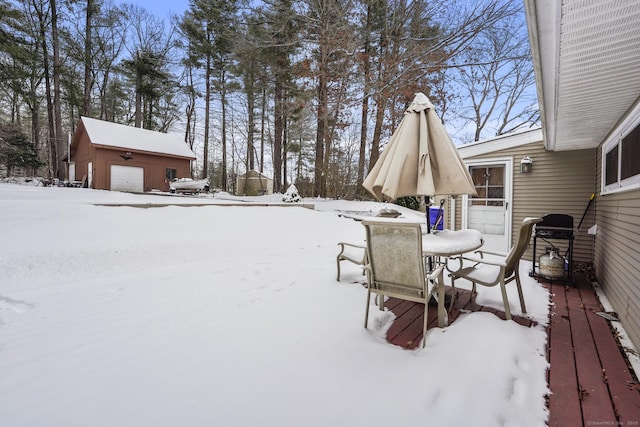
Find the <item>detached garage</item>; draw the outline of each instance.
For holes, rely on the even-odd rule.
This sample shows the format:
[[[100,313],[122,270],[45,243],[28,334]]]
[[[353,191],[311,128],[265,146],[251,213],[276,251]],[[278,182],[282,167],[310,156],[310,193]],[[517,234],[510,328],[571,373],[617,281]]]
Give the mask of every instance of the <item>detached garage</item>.
[[[71,142],[69,165],[69,176],[71,180],[82,180],[88,188],[133,192],[144,192],[154,190],[169,191],[169,182],[175,178],[191,178],[191,161],[195,159],[194,153],[185,143],[179,135],[167,134],[99,120],[85,117],[81,117]]]

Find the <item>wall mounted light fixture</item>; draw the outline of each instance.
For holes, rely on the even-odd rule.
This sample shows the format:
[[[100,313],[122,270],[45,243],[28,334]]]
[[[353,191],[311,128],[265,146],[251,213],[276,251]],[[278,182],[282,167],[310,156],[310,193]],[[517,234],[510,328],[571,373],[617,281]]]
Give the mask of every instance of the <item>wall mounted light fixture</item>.
[[[525,156],[521,161],[520,166],[520,172],[523,173],[532,173],[533,161],[530,156]]]

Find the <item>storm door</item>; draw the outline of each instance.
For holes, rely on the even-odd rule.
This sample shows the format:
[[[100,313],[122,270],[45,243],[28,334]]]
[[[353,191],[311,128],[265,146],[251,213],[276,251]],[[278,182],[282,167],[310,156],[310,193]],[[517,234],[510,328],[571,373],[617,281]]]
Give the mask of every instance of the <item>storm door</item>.
[[[509,249],[511,239],[510,188],[511,176],[506,172],[512,169],[507,167],[511,162],[503,162],[470,164],[469,170],[477,192],[477,196],[468,196],[463,199],[465,203],[465,211],[463,215],[463,221],[466,228],[479,230],[483,235],[485,243],[483,248],[487,250],[505,251]]]

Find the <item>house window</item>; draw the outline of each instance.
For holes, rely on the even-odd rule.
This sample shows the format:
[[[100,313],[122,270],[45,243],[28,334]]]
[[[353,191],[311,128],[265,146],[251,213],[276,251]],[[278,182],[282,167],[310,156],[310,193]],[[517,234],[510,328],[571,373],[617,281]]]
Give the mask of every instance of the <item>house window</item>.
[[[606,160],[605,164],[606,169],[605,176],[605,184],[608,185],[616,183],[618,180],[618,145],[615,145],[606,155]]]
[[[628,135],[622,139],[621,148],[622,148],[621,163],[621,180],[633,177],[640,174],[640,124]]]
[[[166,171],[165,175],[167,180],[170,181],[171,181],[177,177],[177,171],[178,170],[174,169],[167,168]]]
[[[607,193],[640,188],[640,120],[635,120],[631,126],[628,126],[603,145],[603,193]]]

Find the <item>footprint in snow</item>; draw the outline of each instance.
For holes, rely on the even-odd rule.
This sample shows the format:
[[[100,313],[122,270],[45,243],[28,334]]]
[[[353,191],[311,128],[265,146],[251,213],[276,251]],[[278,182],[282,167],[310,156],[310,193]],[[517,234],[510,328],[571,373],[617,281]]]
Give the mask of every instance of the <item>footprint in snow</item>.
[[[23,313],[32,308],[34,305],[30,303],[14,299],[0,295],[0,310],[9,310],[18,313]]]

